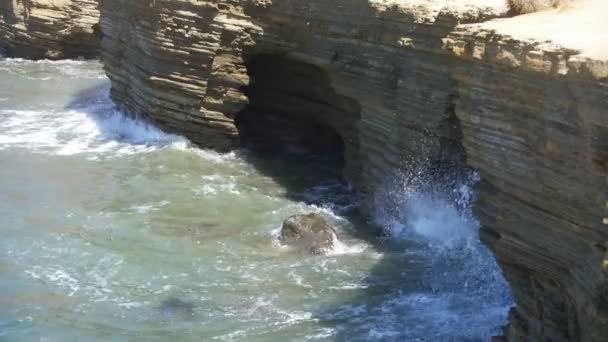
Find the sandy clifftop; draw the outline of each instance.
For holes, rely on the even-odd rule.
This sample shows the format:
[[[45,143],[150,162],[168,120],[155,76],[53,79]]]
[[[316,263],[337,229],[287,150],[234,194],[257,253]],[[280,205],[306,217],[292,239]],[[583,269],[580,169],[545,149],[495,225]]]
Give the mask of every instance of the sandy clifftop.
[[[570,2],[565,6],[525,15],[491,21],[479,24],[473,25],[476,29],[491,30],[503,35],[507,35],[519,40],[530,40],[558,45],[564,48],[575,50],[577,54],[589,58],[601,60],[608,60],[608,1],[600,0],[582,0],[574,2]]]

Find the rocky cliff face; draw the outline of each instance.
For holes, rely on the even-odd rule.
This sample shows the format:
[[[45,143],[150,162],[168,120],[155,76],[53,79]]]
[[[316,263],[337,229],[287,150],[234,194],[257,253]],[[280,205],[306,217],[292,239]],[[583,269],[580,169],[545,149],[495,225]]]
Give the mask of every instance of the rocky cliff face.
[[[453,70],[458,96],[455,111],[463,126],[463,140],[469,164],[480,170],[479,199],[476,213],[482,224],[481,238],[494,252],[514,291],[518,308],[512,312],[508,335],[511,340],[548,340],[602,341],[608,338],[606,275],[606,226],[601,225],[606,206],[608,101],[606,80],[608,64],[573,55],[573,51],[514,41],[508,38],[471,31],[466,28],[451,34],[448,45],[455,55],[467,59]]]
[[[97,0],[0,0],[0,52],[9,56],[36,59],[48,58],[52,59],[85,57],[89,58],[97,56],[100,37],[98,26],[99,12],[97,8]]]
[[[479,197],[476,210],[482,226],[481,236],[494,252],[513,288],[517,304],[505,335],[511,340],[563,340],[608,341],[608,317],[607,248],[608,232],[602,222],[606,207],[608,156],[608,64],[602,60],[586,58],[569,49],[510,38],[471,24],[507,14],[503,1],[486,1],[487,7],[480,7],[471,0],[436,1],[324,0],[173,0],[101,0],[102,58],[112,84],[112,97],[126,112],[145,117],[168,130],[179,132],[201,146],[224,150],[243,142],[289,144],[299,141],[312,148],[343,148],[346,175],[368,199],[384,179],[405,165],[435,171],[467,165],[480,169]]]

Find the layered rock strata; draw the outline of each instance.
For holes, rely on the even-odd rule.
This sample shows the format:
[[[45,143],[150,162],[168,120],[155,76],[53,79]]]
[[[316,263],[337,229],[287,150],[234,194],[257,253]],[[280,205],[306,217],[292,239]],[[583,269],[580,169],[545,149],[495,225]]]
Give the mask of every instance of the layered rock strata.
[[[390,174],[404,167],[436,169],[468,165],[480,170],[476,211],[482,227],[481,237],[493,251],[513,289],[517,304],[505,336],[511,341],[565,340],[608,341],[608,286],[606,275],[608,230],[601,224],[606,212],[608,160],[608,64],[603,60],[584,57],[566,48],[510,38],[471,24],[507,15],[502,1],[486,1],[493,6],[480,7],[472,0],[435,1],[325,0],[203,0],[101,0],[102,58],[112,85],[112,97],[124,111],[149,119],[165,129],[183,134],[199,145],[220,150],[230,149],[244,140],[267,140],[280,135],[280,142],[309,139],[310,134],[296,134],[298,127],[328,127],[341,137],[346,175],[368,200]],[[267,134],[285,129],[294,134]],[[334,146],[328,133],[327,146]]]
[[[33,59],[43,59],[80,58],[78,57],[91,58],[97,56],[100,37],[98,26],[99,12],[97,6],[98,0],[0,0],[0,49],[2,54],[13,57],[21,57]]]
[[[512,312],[507,336],[512,340],[599,341],[608,339],[606,244],[608,232],[602,222],[607,197],[608,107],[608,63],[576,56],[571,50],[518,41],[465,28],[449,35],[447,47],[456,56],[466,59],[454,69],[452,75],[457,83],[455,111],[463,126],[463,143],[467,152],[468,164],[480,170],[481,180],[477,187],[479,195],[476,213],[482,225],[481,238],[493,251],[513,289],[518,307]]]

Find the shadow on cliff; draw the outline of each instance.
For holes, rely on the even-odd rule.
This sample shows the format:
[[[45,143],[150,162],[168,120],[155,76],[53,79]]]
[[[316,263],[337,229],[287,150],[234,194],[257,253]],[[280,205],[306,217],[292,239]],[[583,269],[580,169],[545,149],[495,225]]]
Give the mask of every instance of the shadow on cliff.
[[[343,144],[339,136],[329,128],[307,120],[298,121],[298,129],[287,129],[283,137],[289,140],[302,139],[306,142],[280,143],[281,148],[268,145],[268,138],[277,137],[285,127],[282,123],[273,128],[269,122],[261,123],[268,118],[260,117],[258,123],[267,129],[261,131],[272,134],[260,138],[256,133],[248,136],[255,140],[243,143],[237,151],[239,157],[248,162],[261,174],[270,178],[283,187],[285,197],[298,202],[330,209],[354,222],[366,222],[357,209],[358,197],[355,191],[343,177],[342,172],[344,167]],[[115,136],[115,127],[109,127],[107,123],[108,116],[115,110],[109,99],[109,82],[103,83],[78,91],[64,109],[75,110],[85,114],[96,123],[97,128],[105,135],[120,139]],[[327,130],[326,137],[321,143],[318,135],[310,136],[321,128]],[[365,239],[375,236],[374,232],[369,230],[352,233],[361,235]],[[282,222],[276,222],[277,226]],[[313,141],[312,145],[307,142]]]
[[[323,155],[310,153],[270,153],[247,151],[240,155],[257,168],[259,172],[272,178],[284,187],[289,198],[314,205],[332,207],[351,222],[352,228],[341,232],[341,238],[364,240],[372,251],[331,257],[346,258],[374,258],[375,265],[368,271],[363,269],[361,280],[354,283],[340,284],[330,289],[319,289],[325,298],[311,317],[319,326],[333,330],[332,339],[336,341],[371,340],[407,340],[412,336],[426,336],[424,329],[444,325],[453,326],[449,341],[474,341],[479,339],[471,338],[465,333],[459,334],[459,324],[471,322],[470,318],[454,316],[454,312],[468,312],[467,303],[449,299],[455,291],[462,291],[462,283],[467,282],[482,289],[487,279],[471,277],[463,269],[462,276],[449,277],[462,270],[462,263],[468,256],[457,249],[453,255],[447,254],[436,256],[434,264],[410,251],[425,249],[417,241],[385,239],[376,233],[376,228],[361,214],[356,206],[356,194],[350,189],[341,176],[343,161],[340,154]],[[104,83],[77,93],[66,108],[85,112],[95,121],[102,121],[104,116],[94,104],[107,101],[108,84]],[[447,278],[434,282],[427,277],[430,271],[441,274],[446,271]],[[476,300],[477,293],[464,291],[461,297]],[[332,300],[332,298],[349,298],[345,300]],[[440,221],[446,219],[438,214]],[[451,306],[462,306],[455,310]],[[427,324],[436,320],[437,324]],[[409,328],[416,331],[404,331]],[[435,332],[428,332],[429,337]]]
[[[446,309],[427,297],[438,292],[436,284],[429,284],[423,277],[431,265],[407,253],[409,248],[420,248],[415,243],[387,241],[377,234],[378,228],[351,205],[355,202],[356,195],[345,182],[341,174],[346,158],[357,158],[358,141],[355,132],[361,113],[361,107],[355,100],[339,97],[331,87],[328,76],[316,67],[266,55],[265,60],[251,61],[249,73],[254,82],[245,91],[252,104],[235,118],[244,138],[243,145],[251,149],[242,156],[262,173],[284,186],[286,197],[309,204],[339,208],[340,214],[349,220],[355,228],[345,234],[365,241],[380,255],[375,265],[360,282],[329,291],[340,291],[340,297],[348,300],[332,303],[313,313],[313,318],[321,325],[334,330],[333,340],[338,341],[367,340],[403,340],[402,336],[412,336],[397,329],[414,328],[423,320],[446,319],[440,316]],[[107,84],[80,92],[68,107],[81,109],[88,101],[95,101],[100,92],[107,91]],[[346,48],[337,45],[332,60],[338,69],[349,63],[341,57],[340,48]],[[387,20],[384,27],[375,27],[374,31],[389,33],[401,30],[393,28],[400,22]],[[393,15],[402,21],[402,14],[395,8],[383,13],[389,19]],[[414,42],[418,46],[440,44],[439,40],[423,40]],[[444,324],[457,324],[457,318],[452,317]],[[417,311],[425,306],[429,307],[416,318]],[[95,113],[90,113],[94,121],[101,118]],[[465,338],[458,338],[456,332],[452,340],[468,340]],[[360,1],[362,6],[369,6],[369,1]],[[447,260],[445,265],[458,267]],[[438,26],[436,30],[449,30]],[[425,35],[415,35],[418,40]],[[410,301],[401,301],[404,297]]]
[[[14,7],[16,5],[14,0],[0,0],[0,6],[4,22],[9,25],[15,24],[19,21],[18,14],[18,8]],[[31,5],[30,0],[23,0],[23,10],[25,11],[24,16],[28,17],[27,16],[30,11],[31,13]]]
[[[502,291],[506,286],[490,254],[480,245],[458,247],[448,253],[432,250],[412,239],[397,241],[384,239],[376,233],[380,229],[358,213],[349,217],[354,226],[357,237],[365,240],[381,255],[375,265],[359,283],[346,285],[338,289],[341,298],[347,297],[351,299],[330,303],[312,315],[314,320],[332,331],[331,336],[336,341],[382,340],[387,341],[421,340],[478,341],[497,333],[495,324],[502,324],[503,309],[511,304]],[[359,16],[355,20],[346,13],[340,18],[341,32],[349,32],[350,38],[365,41],[371,44],[397,45],[404,32],[408,33],[408,44],[420,50],[441,50],[443,42],[441,38],[446,37],[461,21],[448,11],[439,13],[433,23],[419,22],[412,12],[403,11],[398,5],[380,10],[371,5],[369,0],[339,0],[331,4],[333,8],[348,9]],[[297,17],[288,17],[289,29],[282,26],[270,35],[277,36],[286,41],[299,43],[305,55],[307,46],[314,46],[316,37],[337,34],[329,31],[326,15],[321,9],[290,1],[272,3],[271,10],[254,6],[247,8],[247,14],[264,22],[273,21],[263,16],[278,13],[298,13]],[[319,94],[310,97],[310,89],[321,85],[304,82],[296,76],[311,72],[295,72],[296,77],[278,77],[280,86],[269,84],[277,81],[277,70],[275,61],[272,72],[265,72],[263,67],[255,66],[248,71],[254,85],[245,91],[254,106],[249,111],[258,113],[277,111],[263,106],[283,101],[276,90],[273,95],[268,89],[274,87],[292,97],[298,91],[284,91],[302,83],[309,94],[306,98],[316,98],[316,103],[328,103],[327,99],[319,102]],[[358,67],[365,68],[366,63],[354,56],[350,39],[334,39],[323,52],[333,71],[351,73]],[[424,219],[436,216],[436,226],[451,228],[442,206],[425,208]],[[273,168],[263,160],[256,162],[261,171],[289,187],[288,179],[281,175],[282,170]],[[397,58],[387,57],[386,64],[393,66],[396,76],[402,66]],[[350,141],[349,130],[337,130],[345,143]],[[306,108],[301,102],[293,101],[293,108]],[[464,19],[475,23],[483,18],[472,17]],[[381,19],[370,22],[360,20],[367,17]],[[332,89],[324,88],[321,94],[331,93]],[[463,151],[460,145],[452,150]],[[329,124],[335,128],[340,125]]]
[[[360,118],[361,107],[356,100],[336,93],[332,87],[329,73],[320,67],[278,54],[261,53],[249,55],[245,63],[250,81],[242,90],[249,100],[249,104],[233,117],[239,133],[239,146],[248,150],[242,156],[261,173],[270,177],[285,189],[285,195],[290,199],[321,207],[333,208],[336,213],[357,221],[362,220],[356,207],[357,194],[343,178],[343,171],[353,165],[358,157],[358,143],[357,128]]]

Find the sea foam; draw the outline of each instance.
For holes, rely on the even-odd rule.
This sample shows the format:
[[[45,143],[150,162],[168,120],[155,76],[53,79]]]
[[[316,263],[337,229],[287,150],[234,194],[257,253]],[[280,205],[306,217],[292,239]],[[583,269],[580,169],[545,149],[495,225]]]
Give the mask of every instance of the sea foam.
[[[428,266],[423,275],[424,288],[410,292],[395,292],[378,308],[374,309],[363,330],[367,330],[369,339],[389,338],[403,326],[407,326],[409,330],[398,332],[399,339],[425,335],[431,340],[485,340],[500,332],[502,325],[506,323],[508,312],[513,303],[508,285],[490,251],[479,241],[479,224],[471,209],[475,199],[473,187],[480,177],[472,171],[464,180],[442,184],[429,184],[437,181],[429,177],[422,171],[400,173],[376,194],[374,219],[378,225],[382,226],[392,243],[408,242],[404,250],[407,254],[425,261]],[[404,325],[403,320],[410,320],[410,324]]]
[[[64,108],[46,108],[42,110],[28,110],[0,109],[0,149],[11,147],[17,147],[29,149],[35,152],[62,155],[89,154],[91,158],[96,158],[101,155],[109,157],[155,151],[162,148],[171,147],[181,149],[185,149],[189,147],[188,141],[182,137],[166,133],[142,120],[131,118],[116,110],[109,97],[109,82]]]

